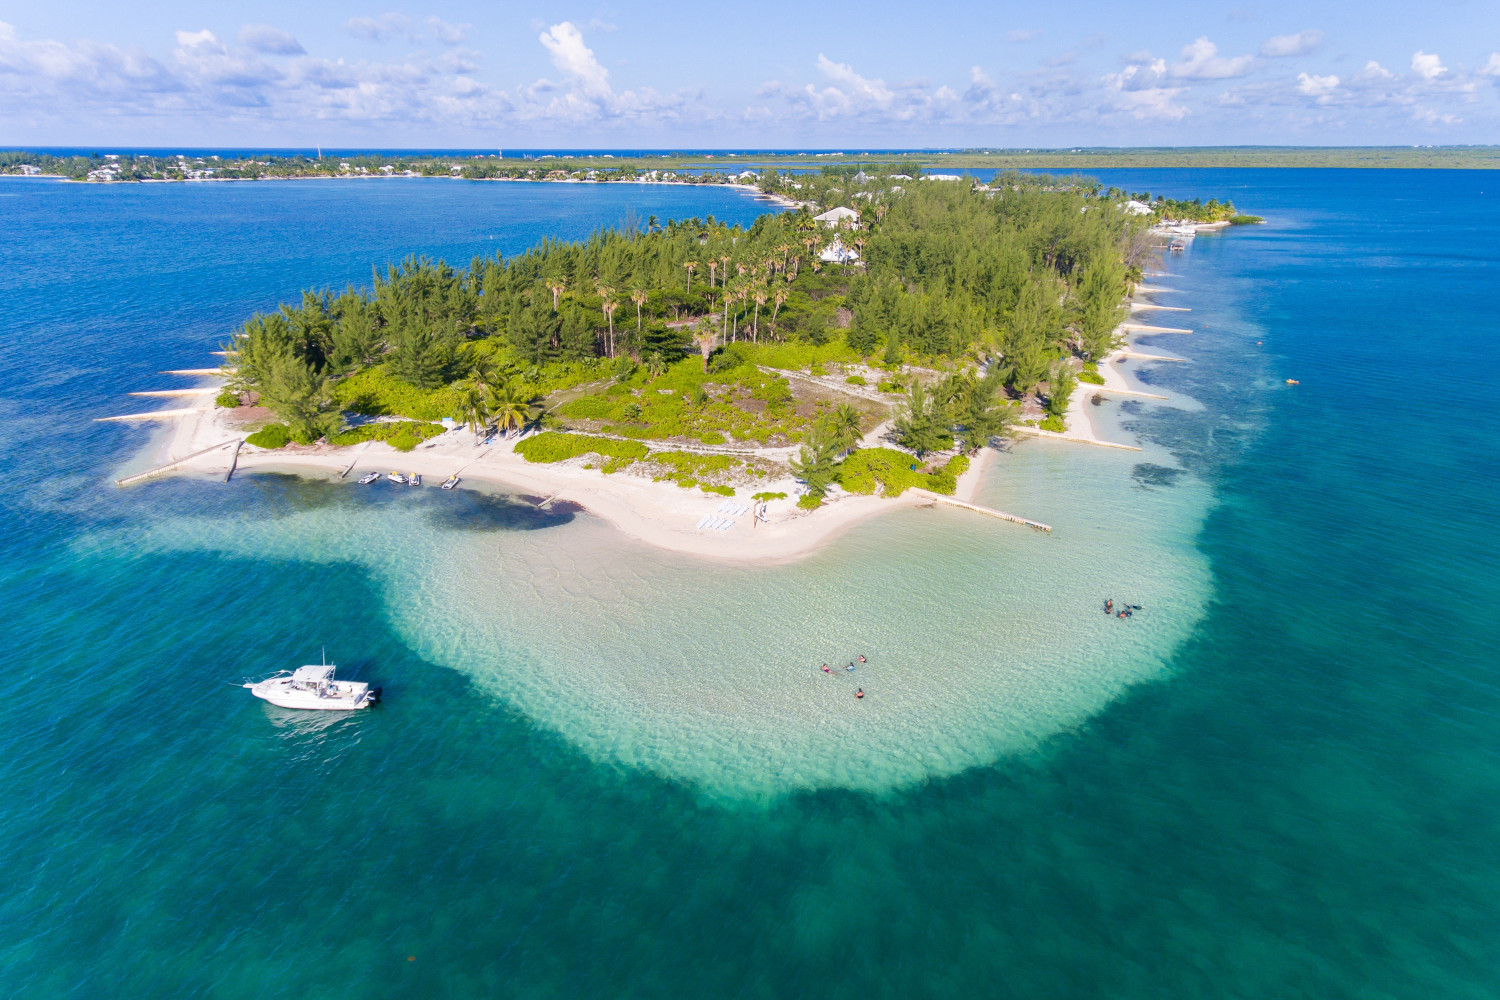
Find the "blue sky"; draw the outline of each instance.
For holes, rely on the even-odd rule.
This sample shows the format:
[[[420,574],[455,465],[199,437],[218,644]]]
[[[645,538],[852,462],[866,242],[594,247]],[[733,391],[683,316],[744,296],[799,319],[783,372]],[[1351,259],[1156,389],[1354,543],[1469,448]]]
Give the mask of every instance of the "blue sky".
[[[455,2],[408,6],[350,0],[208,4],[0,0],[0,145],[60,144],[423,147],[822,147],[1490,143],[1500,142],[1500,2],[1467,0],[1327,2],[985,3],[785,2],[568,5]]]

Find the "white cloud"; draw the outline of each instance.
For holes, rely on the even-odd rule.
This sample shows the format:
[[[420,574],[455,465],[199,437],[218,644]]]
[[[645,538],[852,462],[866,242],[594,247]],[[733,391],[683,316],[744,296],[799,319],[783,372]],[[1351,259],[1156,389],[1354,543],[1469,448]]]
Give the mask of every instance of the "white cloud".
[[[1277,58],[1301,55],[1314,49],[1322,42],[1324,35],[1322,31],[1315,29],[1309,29],[1295,34],[1274,36],[1266,41],[1261,47],[1260,54],[1266,57]]]
[[[1006,33],[1005,40],[1012,43],[1021,43],[1029,41],[1040,36],[1043,32],[1039,30],[1015,29]]]
[[[379,41],[383,41],[399,36],[415,41],[415,35],[409,18],[397,13],[388,12],[375,17],[358,17],[349,19],[343,26],[345,31],[353,35]]]
[[[1500,77],[1500,52],[1492,52],[1484,66],[1477,71],[1479,75],[1494,77]]]
[[[1298,75],[1298,91],[1304,95],[1325,101],[1336,89],[1340,83],[1340,78],[1336,75],[1319,76],[1303,72]]]
[[[1254,66],[1254,58],[1249,55],[1228,58],[1218,56],[1218,47],[1204,35],[1181,49],[1182,60],[1171,67],[1172,76],[1180,78],[1205,80],[1233,78],[1246,75]]]
[[[1374,60],[1370,60],[1355,78],[1355,81],[1363,83],[1376,81],[1393,79],[1394,75]]]
[[[239,41],[253,50],[266,54],[279,55],[298,55],[305,54],[305,49],[292,35],[281,29],[268,25],[254,25],[248,24],[241,27],[238,33]]]
[[[439,41],[448,45],[457,45],[465,39],[473,26],[467,23],[459,24],[450,24],[435,16],[428,18],[426,22],[434,37]]]
[[[554,66],[575,80],[579,89],[584,96],[596,99],[607,99],[614,96],[608,80],[608,72],[596,59],[592,50],[587,47],[580,31],[570,22],[565,21],[551,27],[538,38],[551,54]]]
[[[880,79],[872,80],[862,77],[854,71],[851,65],[835,63],[820,52],[817,64],[821,72],[838,86],[856,102],[871,104],[881,107],[888,106],[896,95]]]
[[[1183,105],[1174,102],[1188,88],[1167,85],[1168,70],[1165,60],[1157,59],[1150,63],[1128,65],[1118,73],[1106,75],[1103,80],[1107,90],[1111,91],[1115,109],[1139,120],[1157,119],[1178,120],[1186,116],[1189,110]]]
[[[1419,50],[1411,58],[1411,71],[1426,80],[1433,80],[1447,72],[1447,68],[1442,65],[1440,57],[1435,54],[1429,54]]]

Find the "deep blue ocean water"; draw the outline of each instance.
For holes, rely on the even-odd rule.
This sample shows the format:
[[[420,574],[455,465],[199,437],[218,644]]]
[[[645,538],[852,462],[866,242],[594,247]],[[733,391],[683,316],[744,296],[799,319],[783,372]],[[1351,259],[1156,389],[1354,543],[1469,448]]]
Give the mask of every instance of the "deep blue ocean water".
[[[184,511],[270,518],[328,500],[328,490],[278,477],[242,477],[228,487],[176,479],[119,492],[106,481],[148,432],[92,423],[167,367],[196,366],[244,315],[312,285],[361,283],[372,267],[416,252],[458,261],[647,214],[752,219],[758,205],[720,190],[390,182],[97,187],[20,181],[0,183],[0,449],[10,488],[0,495],[0,578],[5,590],[0,715],[0,994],[22,997],[486,997],[497,996],[1494,997],[1500,983],[1500,697],[1490,625],[1500,605],[1500,476],[1488,412],[1500,387],[1488,350],[1500,337],[1500,174],[1438,171],[1099,171],[1106,183],[1177,196],[1228,197],[1269,224],[1204,238],[1164,265],[1197,333],[1154,344],[1193,363],[1146,369],[1141,377],[1191,394],[1201,411],[1133,408],[1129,421],[1214,489],[1216,504],[1196,543],[1214,570],[1214,603],[1164,681],[1141,686],[1039,752],[897,793],[807,792],[748,809],[714,805],[655,775],[600,764],[402,644],[370,579],[358,567],[195,554],[135,554],[93,540],[130,534]],[[401,680],[378,711],[331,723],[270,714],[231,685],[264,662],[298,663],[328,633],[343,638],[345,671]],[[465,495],[453,522],[545,531],[549,524]]]

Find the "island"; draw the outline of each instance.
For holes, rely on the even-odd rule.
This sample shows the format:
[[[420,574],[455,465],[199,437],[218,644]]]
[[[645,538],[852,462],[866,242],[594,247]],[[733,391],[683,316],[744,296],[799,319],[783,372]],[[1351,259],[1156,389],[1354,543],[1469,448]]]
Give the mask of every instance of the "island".
[[[633,222],[574,243],[549,240],[515,257],[480,257],[463,269],[421,258],[390,266],[366,288],[304,291],[300,300],[249,318],[223,348],[222,387],[182,392],[212,395],[214,406],[163,411],[179,418],[168,455],[204,454],[177,467],[206,469],[232,444],[237,468],[392,472],[493,483],[545,502],[576,502],[647,542],[697,554],[763,561],[798,557],[860,518],[896,505],[970,499],[993,447],[1021,433],[1102,445],[1078,403],[1096,391],[1130,392],[1110,362],[1127,342],[1131,294],[1168,233],[1214,228],[1240,216],[1230,203],[1152,201],[1081,178],[1005,173],[986,185],[962,179],[919,180],[890,163],[884,169],[822,172],[796,178],[797,210],[764,214],[746,229],[709,219]]]

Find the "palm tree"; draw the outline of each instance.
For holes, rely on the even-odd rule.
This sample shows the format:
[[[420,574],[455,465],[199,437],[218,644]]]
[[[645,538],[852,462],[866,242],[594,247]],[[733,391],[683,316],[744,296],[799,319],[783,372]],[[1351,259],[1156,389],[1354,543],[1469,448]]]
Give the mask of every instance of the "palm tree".
[[[508,433],[512,430],[519,430],[528,420],[532,411],[532,400],[522,392],[520,385],[514,381],[505,381],[494,394],[490,413],[501,433]]]
[[[687,283],[686,290],[690,295],[691,287],[691,278],[693,273],[698,265],[696,261],[689,260],[683,264],[687,272]]]
[[[556,312],[558,308],[559,297],[566,287],[566,280],[560,276],[550,280],[547,285],[553,296],[553,311]]]
[[[768,299],[768,292],[764,285],[757,285],[753,294],[753,299],[755,303],[755,311],[753,325],[753,342],[758,343],[758,314],[760,307],[764,305]]]
[[[863,434],[860,427],[860,412],[850,404],[840,404],[827,416],[826,425],[829,439],[845,454],[855,450],[863,440]]]
[[[476,381],[464,388],[460,396],[457,419],[470,429],[477,444],[480,430],[487,427],[491,413],[489,403],[490,392],[486,386]]]
[[[609,327],[609,355],[612,359],[615,355],[615,341],[613,329],[613,317],[618,307],[618,303],[612,300],[606,300],[603,304],[603,308]]]
[[[641,309],[648,299],[648,293],[638,287],[631,292],[631,300],[636,305],[637,314],[638,336],[641,334],[642,321],[641,316]]]
[[[780,308],[788,299],[789,293],[785,286],[778,287],[773,297],[773,314],[771,323],[773,337],[776,332],[776,318]]]
[[[702,357],[704,372],[708,371],[708,360],[717,341],[717,332],[705,322],[701,322],[695,327],[692,335],[700,350]]]
[[[711,258],[708,261],[708,265],[710,269],[710,288],[714,288],[714,281],[715,273],[718,267],[718,263],[715,259]]]

